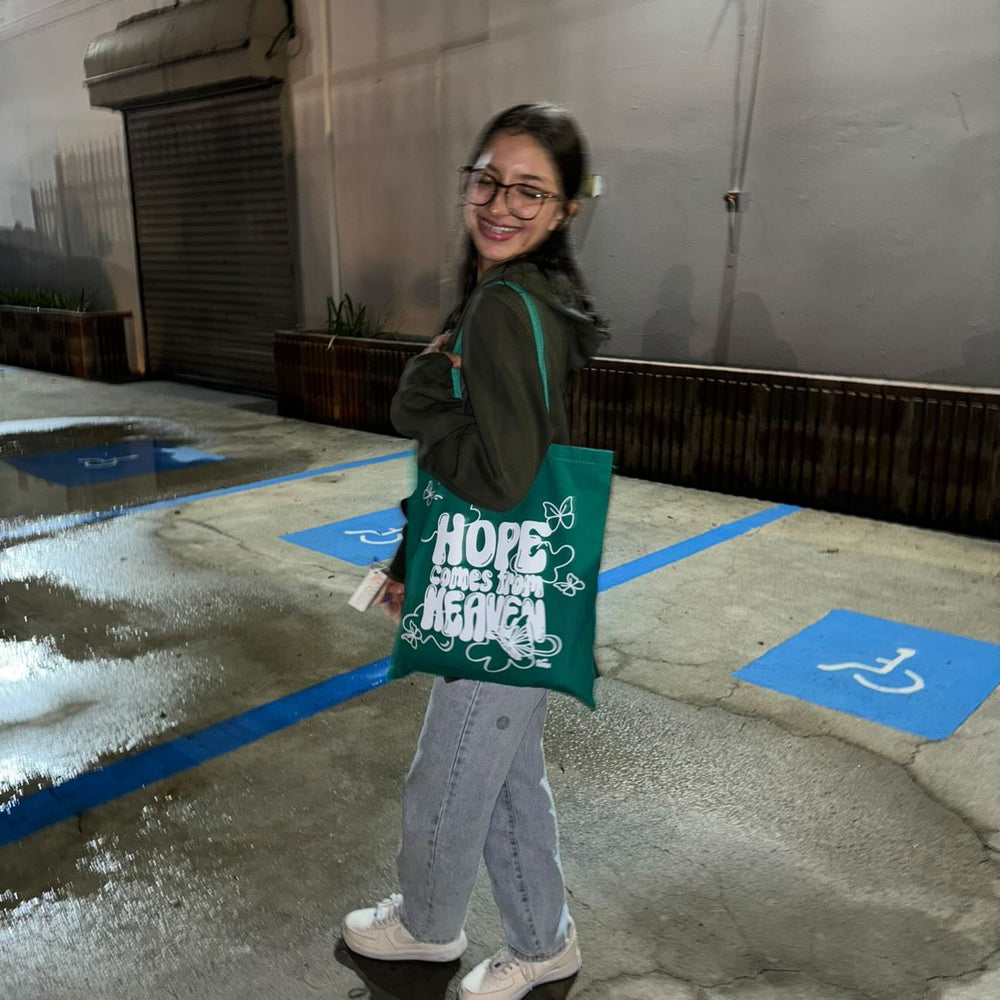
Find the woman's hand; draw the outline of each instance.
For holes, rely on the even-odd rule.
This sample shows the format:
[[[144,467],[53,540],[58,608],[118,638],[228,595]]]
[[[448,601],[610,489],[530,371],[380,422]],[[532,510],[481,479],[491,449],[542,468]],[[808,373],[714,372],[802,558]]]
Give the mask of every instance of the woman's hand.
[[[400,623],[403,606],[405,586],[403,583],[388,579],[383,589],[381,601],[379,605],[380,609],[396,624]]]
[[[451,362],[452,368],[461,368],[461,356],[444,351],[443,348],[451,337],[451,333],[442,333],[433,338],[425,349],[421,352],[422,354],[437,353],[441,353],[448,357]]]

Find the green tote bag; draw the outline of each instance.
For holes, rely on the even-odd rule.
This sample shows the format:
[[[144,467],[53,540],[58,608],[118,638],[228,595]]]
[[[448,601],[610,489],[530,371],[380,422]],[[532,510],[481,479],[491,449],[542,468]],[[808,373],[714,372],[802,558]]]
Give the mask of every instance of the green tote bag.
[[[613,452],[552,443],[526,497],[514,507],[501,513],[466,503],[418,467],[416,488],[409,500],[404,605],[389,677],[398,678],[415,672],[519,686],[542,687],[570,694],[594,709],[596,593],[611,481]],[[518,284],[503,282],[522,296],[530,316],[547,407],[549,398],[541,324],[534,301]],[[453,394],[462,397],[458,371],[453,370]],[[454,351],[461,353],[461,330]]]

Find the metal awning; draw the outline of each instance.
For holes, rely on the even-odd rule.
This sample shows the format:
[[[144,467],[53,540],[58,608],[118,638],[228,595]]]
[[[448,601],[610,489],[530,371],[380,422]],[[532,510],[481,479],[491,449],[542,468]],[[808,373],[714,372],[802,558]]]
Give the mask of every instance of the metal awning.
[[[236,86],[283,79],[286,68],[285,42],[292,29],[289,20],[290,4],[283,0],[198,0],[140,14],[119,24],[115,30],[95,37],[87,48],[84,61],[85,77],[91,105],[118,109]]]

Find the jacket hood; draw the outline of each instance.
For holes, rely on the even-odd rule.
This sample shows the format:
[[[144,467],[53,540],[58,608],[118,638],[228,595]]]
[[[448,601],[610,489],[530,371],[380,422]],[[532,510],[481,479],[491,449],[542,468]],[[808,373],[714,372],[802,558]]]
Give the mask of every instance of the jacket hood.
[[[573,335],[570,340],[570,367],[575,370],[581,368],[598,353],[599,348],[609,337],[608,333],[598,328],[593,319],[585,312],[578,293],[566,275],[560,273],[544,274],[535,263],[530,261],[515,261],[492,269],[483,278],[481,284],[506,278],[519,284],[534,297],[543,302],[564,320],[567,328]]]

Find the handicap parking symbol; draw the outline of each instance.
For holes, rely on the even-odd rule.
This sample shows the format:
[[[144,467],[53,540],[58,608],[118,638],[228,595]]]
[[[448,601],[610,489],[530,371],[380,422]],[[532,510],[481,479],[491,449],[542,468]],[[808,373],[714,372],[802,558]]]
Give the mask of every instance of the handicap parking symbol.
[[[934,740],[944,739],[953,733],[1000,684],[1000,646],[989,643],[837,609],[734,674],[738,679]]]
[[[181,445],[170,445],[149,439],[134,439],[105,445],[74,449],[68,451],[15,456],[3,460],[9,465],[53,484],[68,487],[88,486],[145,475],[170,472],[203,464],[225,461],[225,456],[205,452]]]
[[[403,536],[404,517],[398,507],[387,509],[281,536],[284,540],[311,550],[335,557],[358,566],[370,566],[373,562],[391,559]]]

